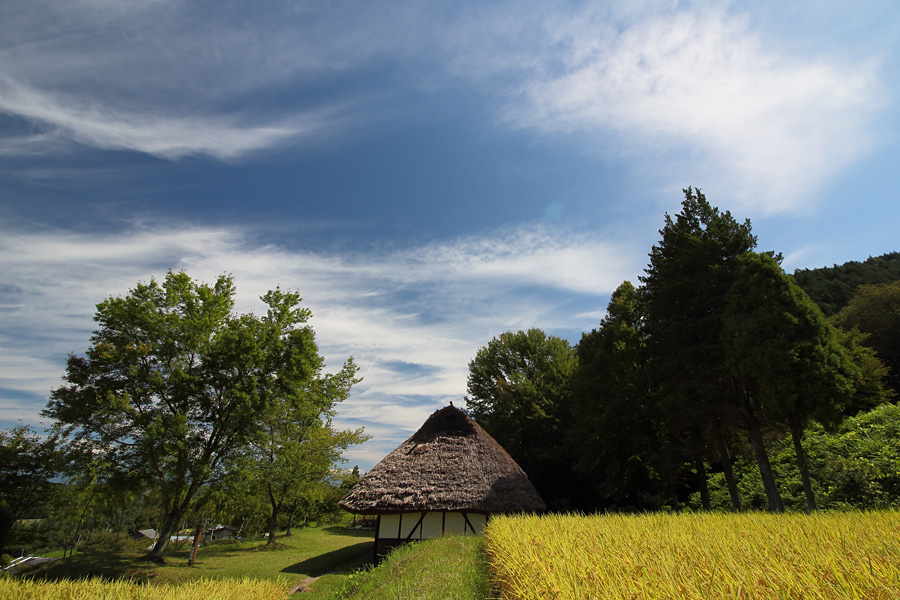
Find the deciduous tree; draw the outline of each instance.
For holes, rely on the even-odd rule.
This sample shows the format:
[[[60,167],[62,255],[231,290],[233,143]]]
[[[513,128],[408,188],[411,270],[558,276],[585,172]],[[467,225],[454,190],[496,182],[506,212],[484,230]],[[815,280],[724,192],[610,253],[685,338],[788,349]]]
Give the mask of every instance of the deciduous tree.
[[[563,457],[565,429],[570,421],[570,406],[569,379],[577,364],[575,352],[567,340],[549,335],[533,327],[527,331],[507,332],[493,339],[479,351],[469,365],[467,405],[474,419],[503,446],[525,471],[548,503],[566,493],[559,489],[559,477],[564,474],[567,461]]]
[[[362,429],[337,431],[332,425],[336,404],[349,397],[351,387],[360,380],[355,377],[357,366],[349,359],[341,371],[333,375],[321,374],[322,360],[310,379],[291,397],[284,397],[274,403],[262,419],[262,429],[249,446],[240,464],[246,476],[265,497],[271,509],[268,522],[268,545],[273,544],[279,517],[285,509],[290,511],[319,493],[319,488],[330,475],[334,466],[342,461],[341,452],[351,446],[368,440]]]
[[[889,369],[886,382],[888,386],[900,392],[900,281],[887,284],[871,284],[859,286],[851,300],[834,318],[836,324],[843,329],[850,330],[855,328],[869,335],[865,343],[873,348]]]
[[[275,290],[261,297],[268,310],[264,316],[232,313],[235,287],[231,276],[220,276],[213,285],[197,283],[186,274],[169,272],[163,282],[138,283],[125,297],[111,297],[97,305],[95,320],[98,325],[85,356],[69,356],[64,385],[53,391],[45,415],[56,419],[68,432],[117,471],[138,477],[159,490],[162,515],[157,542],[149,556],[161,561],[169,538],[198,500],[198,491],[221,477],[223,462],[260,432],[260,415],[266,413],[276,400],[289,396],[311,378],[319,360],[306,323],[311,312],[299,306],[299,296]]]

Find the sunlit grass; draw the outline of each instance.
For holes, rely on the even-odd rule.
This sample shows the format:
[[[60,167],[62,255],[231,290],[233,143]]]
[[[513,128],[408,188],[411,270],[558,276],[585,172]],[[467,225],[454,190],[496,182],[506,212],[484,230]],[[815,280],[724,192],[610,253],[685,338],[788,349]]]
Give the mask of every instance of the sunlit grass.
[[[754,600],[785,599],[900,600],[900,513],[892,512],[804,514],[687,514],[681,515],[504,517],[492,519],[486,532],[486,547],[496,584],[506,600],[631,599],[651,600],[728,598]]]
[[[471,536],[467,537],[449,536],[443,538],[419,542],[395,549],[388,556],[377,568],[362,572],[347,578],[341,591],[332,597],[336,599],[348,600],[483,600],[489,597],[490,582],[483,552],[483,538]]]
[[[248,578],[276,583],[285,591],[309,579],[328,573],[350,573],[371,561],[373,549],[373,532],[352,530],[342,527],[313,527],[294,530],[292,537],[278,536],[276,549],[266,549],[263,539],[211,544],[200,548],[194,568],[188,567],[189,547],[167,553],[165,565],[161,566],[143,559],[147,544],[133,546],[130,550],[117,552],[91,552],[48,563],[25,573],[22,577],[50,581],[65,581],[89,578],[104,580],[123,580],[134,586],[148,583],[152,586],[177,585],[201,580],[239,581]]]

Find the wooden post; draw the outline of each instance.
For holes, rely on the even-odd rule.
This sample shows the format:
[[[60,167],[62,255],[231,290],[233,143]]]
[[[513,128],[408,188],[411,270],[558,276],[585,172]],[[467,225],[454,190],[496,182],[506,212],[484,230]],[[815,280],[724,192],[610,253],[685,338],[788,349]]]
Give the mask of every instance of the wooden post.
[[[198,550],[199,542],[203,532],[204,526],[202,522],[197,524],[194,537],[192,549],[188,565],[189,567],[193,567],[195,563],[196,555]]]

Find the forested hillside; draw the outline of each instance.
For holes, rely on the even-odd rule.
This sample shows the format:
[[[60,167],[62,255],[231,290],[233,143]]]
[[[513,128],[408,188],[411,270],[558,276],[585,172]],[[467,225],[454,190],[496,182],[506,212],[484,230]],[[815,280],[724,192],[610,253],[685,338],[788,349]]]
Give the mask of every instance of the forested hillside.
[[[900,252],[893,252],[859,262],[853,261],[838,265],[816,269],[796,270],[794,274],[795,280],[832,320],[835,325],[846,331],[858,330],[865,336],[863,344],[874,349],[889,370],[884,382],[894,390],[900,390],[900,304]]]
[[[850,261],[843,264],[813,269],[795,269],[793,276],[798,285],[818,304],[826,316],[832,316],[848,304],[859,286],[865,284],[884,284],[900,281],[900,252],[893,252],[875,257],[871,257],[862,262]]]

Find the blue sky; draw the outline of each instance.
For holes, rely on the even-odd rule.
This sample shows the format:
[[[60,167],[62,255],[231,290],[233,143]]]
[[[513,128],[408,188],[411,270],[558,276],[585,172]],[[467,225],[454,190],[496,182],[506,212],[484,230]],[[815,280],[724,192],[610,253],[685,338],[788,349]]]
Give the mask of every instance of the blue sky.
[[[60,385],[66,354],[87,349],[95,303],[176,268],[207,282],[226,271],[237,279],[239,309],[260,311],[259,295],[278,285],[301,292],[331,370],[353,355],[365,379],[340,409],[338,426],[365,425],[373,440],[346,453],[350,464],[367,469],[414,431],[433,410],[464,399],[467,363],[494,335],[535,326],[574,342],[599,323],[614,287],[641,274],[666,212],[678,212],[684,186],[700,186],[713,204],[752,221],[761,249],[784,252],[786,270],[832,265],[898,250],[900,167],[900,3],[886,2],[609,2],[177,2],[173,0],[6,0],[0,7],[0,426],[38,422],[51,388]]]

